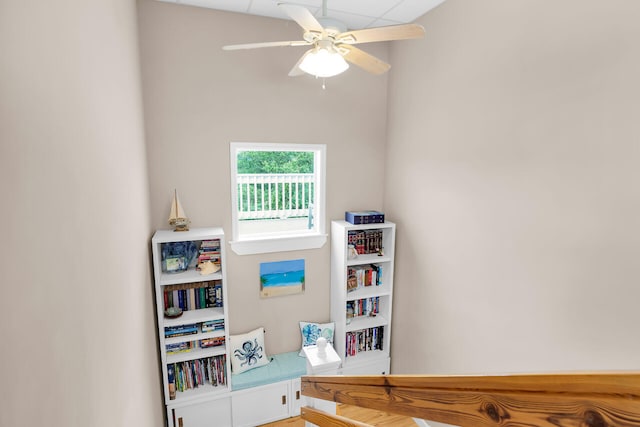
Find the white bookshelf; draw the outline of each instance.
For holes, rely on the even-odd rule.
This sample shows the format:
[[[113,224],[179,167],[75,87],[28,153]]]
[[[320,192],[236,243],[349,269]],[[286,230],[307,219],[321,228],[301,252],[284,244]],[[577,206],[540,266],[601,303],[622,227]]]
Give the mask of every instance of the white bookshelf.
[[[390,358],[395,236],[396,225],[390,222],[357,225],[341,220],[331,222],[331,319],[335,324],[334,346],[342,361],[342,373],[347,375],[372,374],[389,374]],[[359,253],[357,257],[350,259],[348,247],[350,236],[369,236],[370,243],[360,248],[362,252],[367,252],[377,248],[381,252]],[[365,280],[360,282],[356,289],[348,290],[347,282],[350,276],[374,276],[370,271],[375,271],[375,283]],[[354,307],[354,317],[347,315],[347,306]],[[376,307],[376,311],[371,313],[371,307]],[[354,338],[359,344],[353,345]]]
[[[152,247],[159,345],[159,351],[161,358],[162,380],[168,425],[173,427],[176,419],[189,419],[197,418],[199,408],[207,408],[207,414],[214,406],[219,414],[230,413],[230,401],[228,397],[231,387],[230,355],[228,350],[229,330],[227,308],[227,291],[225,258],[225,237],[222,228],[196,228],[188,231],[176,232],[169,230],[157,230],[152,239]],[[221,270],[215,273],[202,276],[193,265],[183,272],[163,272],[162,252],[165,244],[177,242],[194,242],[199,249],[202,241],[217,240],[219,244]],[[207,382],[175,392],[173,399],[168,379],[169,365],[175,370],[179,364],[214,358],[222,369],[222,376],[225,380],[214,385]],[[172,295],[169,305],[177,306],[174,298],[176,285],[191,286],[197,288],[215,284],[221,285],[222,307],[208,306],[202,302],[202,294],[197,298],[198,304],[193,300],[193,294],[189,296],[189,310],[185,305],[181,317],[169,318],[164,315],[169,296],[165,296],[165,291],[170,290]],[[165,329],[196,324],[197,333],[186,335],[165,337]],[[168,353],[166,345],[194,342],[194,348],[184,352]],[[202,339],[224,338],[225,345],[201,348],[199,344]],[[202,332],[202,323],[208,321],[222,321],[225,328]],[[188,425],[199,425],[196,421]]]

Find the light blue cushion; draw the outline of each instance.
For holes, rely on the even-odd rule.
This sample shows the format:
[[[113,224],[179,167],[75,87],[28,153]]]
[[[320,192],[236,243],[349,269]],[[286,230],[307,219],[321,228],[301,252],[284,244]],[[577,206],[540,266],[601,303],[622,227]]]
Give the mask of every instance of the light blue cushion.
[[[306,358],[298,356],[298,351],[276,354],[271,356],[272,361],[266,365],[238,374],[231,374],[232,390],[239,390],[268,384],[300,377],[306,374]]]

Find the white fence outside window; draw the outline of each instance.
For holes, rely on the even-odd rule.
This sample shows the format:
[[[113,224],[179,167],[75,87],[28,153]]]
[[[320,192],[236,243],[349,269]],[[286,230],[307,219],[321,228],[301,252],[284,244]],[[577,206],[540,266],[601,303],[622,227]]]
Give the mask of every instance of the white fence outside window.
[[[238,174],[236,179],[238,194],[237,207],[238,220],[277,219],[312,217],[313,203],[315,193],[314,174]]]

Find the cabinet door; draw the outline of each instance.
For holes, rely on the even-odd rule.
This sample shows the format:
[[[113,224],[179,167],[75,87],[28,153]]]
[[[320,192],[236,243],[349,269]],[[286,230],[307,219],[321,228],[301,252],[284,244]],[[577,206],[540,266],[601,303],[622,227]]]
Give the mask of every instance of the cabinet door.
[[[253,388],[233,392],[232,397],[232,410],[234,427],[254,427],[258,425],[289,417],[289,388],[290,380]]]
[[[300,408],[306,405],[306,399],[301,393],[301,380],[302,379],[299,378],[291,380],[291,393],[290,402],[291,406],[290,415],[291,417],[295,416],[299,416],[301,411]]]
[[[344,375],[385,375],[390,373],[390,358],[381,358],[377,360],[371,360],[361,363],[357,363],[347,364],[347,366],[343,368],[341,374]]]
[[[231,416],[231,402],[230,398],[222,398],[214,400],[183,406],[170,409],[170,415],[169,425],[175,427],[232,427]]]

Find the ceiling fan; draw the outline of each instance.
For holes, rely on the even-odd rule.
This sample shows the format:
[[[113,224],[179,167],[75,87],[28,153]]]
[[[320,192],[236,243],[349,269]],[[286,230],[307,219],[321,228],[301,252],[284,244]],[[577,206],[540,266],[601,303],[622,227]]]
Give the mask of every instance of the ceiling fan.
[[[298,76],[306,73],[319,77],[330,77],[345,71],[349,66],[347,61],[373,74],[383,74],[389,70],[390,65],[376,57],[354,46],[355,44],[396,40],[419,38],[424,36],[425,32],[422,26],[415,24],[407,24],[369,28],[359,30],[349,31],[343,23],[326,16],[326,0],[323,0],[323,17],[318,19],[307,9],[298,5],[283,3],[277,3],[279,7],[304,30],[302,40],[292,41],[285,41],[263,42],[223,46],[223,50],[236,50],[283,46],[313,46],[305,52],[289,73],[289,76]]]

